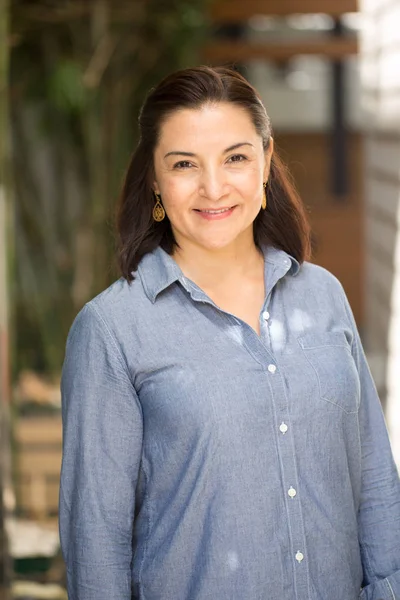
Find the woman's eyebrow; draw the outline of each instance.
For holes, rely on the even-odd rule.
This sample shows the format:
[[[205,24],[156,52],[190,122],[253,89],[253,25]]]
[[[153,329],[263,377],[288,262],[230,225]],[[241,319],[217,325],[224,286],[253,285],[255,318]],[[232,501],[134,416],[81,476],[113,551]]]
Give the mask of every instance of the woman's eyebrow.
[[[232,151],[242,146],[249,146],[254,147],[253,144],[252,144],[248,142],[240,142],[229,147],[223,152],[226,153],[227,153]]]
[[[194,153],[182,151],[173,151],[169,152],[163,157],[166,158],[169,156],[174,155],[192,157],[196,156]]]
[[[172,151],[167,153],[164,157],[165,159],[169,156],[179,156],[194,157],[197,155],[194,153],[183,151]],[[252,143],[246,142],[241,142],[236,144],[235,144],[225,149],[223,153],[225,154],[234,150],[242,146],[249,146],[254,147]]]

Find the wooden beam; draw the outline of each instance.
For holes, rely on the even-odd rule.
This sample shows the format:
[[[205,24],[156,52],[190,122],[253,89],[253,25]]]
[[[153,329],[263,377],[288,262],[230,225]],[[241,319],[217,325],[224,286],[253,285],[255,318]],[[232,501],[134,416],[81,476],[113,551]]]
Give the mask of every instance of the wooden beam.
[[[286,61],[298,55],[321,55],[327,58],[338,60],[358,53],[358,44],[356,38],[328,39],[324,40],[307,42],[269,43],[253,43],[242,41],[233,42],[227,41],[223,41],[209,42],[204,48],[202,52],[202,57],[207,63],[214,64],[221,64],[243,62],[258,59],[280,62]]]
[[[209,10],[209,15],[212,22],[217,23],[227,23],[247,21],[252,16],[257,15],[286,16],[294,14],[305,14],[322,13],[330,15],[337,18],[345,13],[358,11],[358,0],[313,0],[214,0]]]

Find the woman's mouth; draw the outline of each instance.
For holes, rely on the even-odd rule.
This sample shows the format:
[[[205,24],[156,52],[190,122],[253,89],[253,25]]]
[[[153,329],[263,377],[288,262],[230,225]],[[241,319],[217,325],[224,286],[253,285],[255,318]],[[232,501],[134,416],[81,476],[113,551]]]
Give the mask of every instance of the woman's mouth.
[[[207,220],[219,220],[227,217],[231,215],[236,206],[232,206],[230,207],[226,207],[218,209],[194,209],[201,217]]]

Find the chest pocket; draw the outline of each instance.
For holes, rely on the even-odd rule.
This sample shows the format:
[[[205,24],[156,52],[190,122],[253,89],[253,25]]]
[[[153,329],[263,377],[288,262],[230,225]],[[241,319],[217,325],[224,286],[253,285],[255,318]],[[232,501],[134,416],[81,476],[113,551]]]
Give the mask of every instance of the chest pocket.
[[[357,369],[351,353],[351,349],[344,332],[326,332],[322,333],[309,333],[297,339],[318,380],[320,398],[337,406],[347,413],[353,413],[358,411],[360,398],[360,383]]]

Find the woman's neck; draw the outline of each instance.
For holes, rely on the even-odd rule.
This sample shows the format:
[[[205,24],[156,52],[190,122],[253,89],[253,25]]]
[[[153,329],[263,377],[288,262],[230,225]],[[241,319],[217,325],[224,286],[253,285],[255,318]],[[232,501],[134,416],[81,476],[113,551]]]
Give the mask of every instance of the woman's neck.
[[[264,258],[261,252],[252,240],[244,244],[238,244],[216,250],[210,250],[197,246],[182,245],[173,252],[173,257],[184,274],[203,289],[218,288],[225,285],[229,282],[239,281],[248,278],[256,277],[263,267]]]

